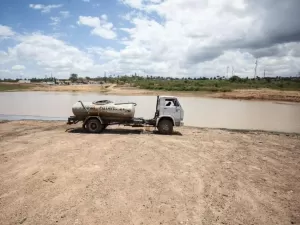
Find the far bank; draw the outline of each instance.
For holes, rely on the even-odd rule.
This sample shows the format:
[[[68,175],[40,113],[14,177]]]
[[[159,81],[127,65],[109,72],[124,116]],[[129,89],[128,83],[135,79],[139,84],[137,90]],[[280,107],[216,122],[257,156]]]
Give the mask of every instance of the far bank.
[[[121,95],[125,96],[134,95],[144,96],[155,95],[174,95],[180,97],[186,97],[184,96],[193,97],[205,97],[218,98],[229,99],[252,100],[277,101],[300,102],[300,91],[296,90],[277,90],[268,88],[250,89],[235,89],[228,91],[218,91],[214,90],[198,91],[176,91],[154,90],[142,89],[137,87],[133,87],[126,85],[107,84],[97,85],[84,84],[76,85],[54,85],[32,84],[3,83],[2,83],[0,83],[0,92],[7,91],[40,91],[63,92],[89,92],[100,93],[110,95]]]

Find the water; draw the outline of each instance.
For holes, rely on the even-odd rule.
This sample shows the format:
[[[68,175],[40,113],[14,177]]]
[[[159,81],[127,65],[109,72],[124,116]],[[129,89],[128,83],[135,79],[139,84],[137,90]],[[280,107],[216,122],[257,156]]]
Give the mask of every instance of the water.
[[[179,100],[184,109],[185,113],[184,123],[188,126],[237,129],[247,129],[290,132],[295,132],[300,133],[300,104],[292,103],[229,100],[208,98],[188,97],[179,97]],[[95,93],[52,92],[2,92],[0,95],[0,119],[32,119],[55,120],[67,120],[67,117],[72,115],[71,107],[77,100],[88,101],[101,100],[106,99],[118,102],[136,102],[137,104],[135,117],[153,118],[155,112],[156,96],[115,96],[103,95]]]

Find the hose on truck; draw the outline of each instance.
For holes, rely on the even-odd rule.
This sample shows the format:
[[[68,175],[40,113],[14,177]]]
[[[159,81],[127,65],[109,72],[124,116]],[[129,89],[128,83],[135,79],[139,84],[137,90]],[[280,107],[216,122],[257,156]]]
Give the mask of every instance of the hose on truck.
[[[89,112],[84,105],[82,101],[79,101],[84,109],[86,110],[89,115]]]

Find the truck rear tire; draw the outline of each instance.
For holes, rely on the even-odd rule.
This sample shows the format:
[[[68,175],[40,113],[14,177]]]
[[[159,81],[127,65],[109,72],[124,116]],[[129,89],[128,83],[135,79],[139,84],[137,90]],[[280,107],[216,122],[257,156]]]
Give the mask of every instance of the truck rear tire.
[[[104,125],[102,125],[98,119],[91,119],[89,120],[88,120],[86,124],[86,128],[89,133],[99,133],[103,131],[104,129]]]
[[[159,121],[158,128],[159,133],[162,134],[169,135],[173,133],[173,125],[172,121],[171,121],[168,119],[163,119]]]
[[[86,124],[83,124],[82,127],[83,131],[86,132],[87,132],[87,128]]]

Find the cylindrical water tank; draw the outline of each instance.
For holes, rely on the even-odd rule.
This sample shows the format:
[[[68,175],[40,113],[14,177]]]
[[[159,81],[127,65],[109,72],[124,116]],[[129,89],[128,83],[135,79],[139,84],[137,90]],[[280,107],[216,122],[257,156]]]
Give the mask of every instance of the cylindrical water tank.
[[[79,120],[83,120],[88,116],[99,116],[104,119],[107,118],[121,120],[126,120],[131,119],[134,117],[136,104],[134,103],[114,103],[109,101],[103,100],[105,101],[87,102],[82,102],[80,101],[74,104],[72,108],[73,113]]]

